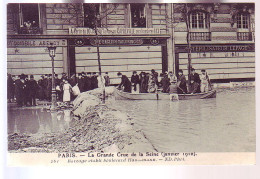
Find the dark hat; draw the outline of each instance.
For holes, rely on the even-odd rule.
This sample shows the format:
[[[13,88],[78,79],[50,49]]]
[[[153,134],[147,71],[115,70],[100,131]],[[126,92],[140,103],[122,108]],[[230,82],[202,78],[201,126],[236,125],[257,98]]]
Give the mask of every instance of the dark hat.
[[[92,72],[87,72],[88,75],[92,74],[90,73]]]
[[[23,73],[19,76],[20,78],[21,79],[25,79],[25,75]]]
[[[47,75],[50,77],[53,75],[51,74]]]
[[[34,78],[34,76],[32,75],[30,75],[30,78]]]
[[[181,70],[177,71],[183,73],[183,70],[179,69]]]
[[[137,72],[135,71],[133,71],[133,74],[137,74]]]
[[[45,74],[46,78],[48,75],[49,74]]]
[[[82,73],[78,73],[78,76],[82,76]]]
[[[84,75],[87,73],[83,72],[80,74]]]
[[[156,71],[153,69],[150,71],[153,73]]]
[[[118,76],[122,75],[122,73],[120,72],[118,72],[117,75]]]
[[[55,77],[59,76],[57,75],[59,74],[55,74]]]
[[[206,72],[203,68],[201,71],[202,72]]]
[[[28,78],[28,75],[25,75],[25,78]]]
[[[193,68],[191,68],[191,71],[195,71],[195,69]]]
[[[105,72],[105,74],[108,74],[108,72]]]
[[[95,73],[97,72],[93,72],[93,75],[97,74]]]

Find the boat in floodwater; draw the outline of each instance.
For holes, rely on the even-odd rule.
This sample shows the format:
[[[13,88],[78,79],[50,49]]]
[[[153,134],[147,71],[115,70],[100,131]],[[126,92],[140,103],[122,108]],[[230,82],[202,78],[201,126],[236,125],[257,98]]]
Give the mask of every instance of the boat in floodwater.
[[[140,93],[136,94],[120,91],[122,90],[115,89],[114,91],[115,99],[118,100],[169,100],[169,94],[167,93]],[[212,90],[207,92],[202,93],[188,94],[178,94],[179,98],[179,100],[183,100],[198,99],[216,98],[216,90]]]

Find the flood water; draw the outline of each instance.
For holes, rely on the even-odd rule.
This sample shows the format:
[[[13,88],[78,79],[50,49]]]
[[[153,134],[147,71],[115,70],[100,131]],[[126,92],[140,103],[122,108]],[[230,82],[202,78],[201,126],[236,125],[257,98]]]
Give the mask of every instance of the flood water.
[[[159,152],[226,152],[254,152],[256,140],[255,135],[255,88],[235,88],[233,89],[219,89],[215,99],[199,99],[183,101],[155,101],[149,100],[137,101],[117,100],[111,99],[107,102],[108,106],[127,113],[134,119],[135,127],[142,130],[146,137]],[[8,133],[17,133],[40,134],[63,131],[68,128],[72,117],[70,110],[65,110],[53,113],[40,108],[36,109],[28,108],[8,108]]]
[[[123,100],[119,101],[111,101],[113,107],[119,110],[126,112],[135,119],[135,126],[141,129],[149,140],[158,151],[166,151],[201,152],[255,152],[255,146],[255,88],[236,88],[234,89],[219,89],[217,95],[217,99],[199,99],[183,101],[127,101]]]
[[[8,111],[8,132],[9,134],[14,133],[33,134],[37,134],[52,133],[64,131],[65,129],[69,128],[69,124],[72,118],[72,115],[70,110],[66,110],[55,112],[50,112],[43,108],[37,108],[39,109],[31,108],[9,108]]]

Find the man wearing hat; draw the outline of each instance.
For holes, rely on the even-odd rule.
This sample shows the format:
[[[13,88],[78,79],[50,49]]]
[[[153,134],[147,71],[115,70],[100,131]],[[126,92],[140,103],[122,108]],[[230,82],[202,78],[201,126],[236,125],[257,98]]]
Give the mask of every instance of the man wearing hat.
[[[48,77],[47,81],[46,96],[48,101],[51,101],[51,97],[52,85],[52,74],[49,74]]]
[[[88,91],[91,90],[91,72],[87,72],[87,76],[84,78],[84,91]]]
[[[80,92],[83,92],[84,90],[84,78],[82,77],[82,73],[79,73],[78,76],[78,86],[80,90]]]
[[[29,76],[27,75],[25,75],[25,83],[24,98],[24,105],[28,106],[30,96],[29,81]]]
[[[183,94],[187,93],[187,85],[186,81],[187,82],[182,70],[179,70],[178,73],[177,85],[178,87],[178,94]]]
[[[198,73],[196,73],[194,68],[191,68],[190,81],[191,79],[190,84],[191,85],[190,92],[191,94],[198,93],[200,93],[200,81],[201,83],[200,77]]]
[[[91,79],[91,90],[94,89],[98,88],[98,81],[96,72],[93,72]]]
[[[26,75],[23,74],[19,75],[19,79],[15,81],[15,93],[18,106],[21,107],[24,105],[24,98],[25,82],[25,76]]]
[[[36,98],[37,92],[39,88],[37,83],[34,79],[34,76],[32,75],[30,75],[30,80],[28,81],[29,97],[29,102],[30,106],[36,106]]]

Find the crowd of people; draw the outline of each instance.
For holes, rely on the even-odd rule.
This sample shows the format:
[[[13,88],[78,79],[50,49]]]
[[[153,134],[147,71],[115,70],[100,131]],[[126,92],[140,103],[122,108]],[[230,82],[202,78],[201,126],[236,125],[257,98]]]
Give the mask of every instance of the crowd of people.
[[[123,90],[124,92],[135,93],[156,93],[160,91],[163,93],[176,94],[191,94],[210,91],[211,90],[211,86],[209,78],[205,70],[201,70],[201,75],[195,72],[193,67],[188,81],[182,71],[179,69],[177,77],[171,72],[164,72],[159,75],[153,68],[150,73],[142,72],[139,75],[135,70],[130,80],[127,76],[119,72],[117,74],[121,81],[118,88]],[[33,75],[28,75],[22,74],[17,76],[8,74],[7,82],[8,92],[8,101],[12,102],[16,101],[19,106],[36,106],[36,99],[51,101],[52,87],[52,75],[48,74],[42,75],[40,80],[36,81]],[[57,95],[57,100],[68,103],[76,97],[79,93],[111,85],[110,84],[110,79],[107,72],[104,76],[93,72],[94,73],[88,72],[89,73],[82,72],[77,75],[73,73],[69,78],[66,73],[62,73],[61,79],[58,74],[54,75],[55,90]]]
[[[18,106],[36,106],[36,99],[42,100],[51,101],[52,87],[52,75],[48,74],[42,75],[40,80],[36,81],[33,75],[28,75],[22,74],[17,76],[9,74],[7,76],[7,92],[8,102],[17,102]],[[79,94],[75,94],[74,90],[75,91],[83,92],[95,89],[96,88],[101,87],[101,85],[108,86],[110,85],[110,79],[107,72],[104,76],[99,75],[93,71],[93,73],[89,72],[87,73],[83,72],[76,75],[72,74],[69,78],[66,73],[62,73],[61,77],[57,74],[55,74],[54,79],[55,85],[55,89],[57,96],[57,100],[68,103],[75,98]]]
[[[121,78],[121,82],[118,87],[118,88],[123,90],[124,92],[135,93],[154,93],[160,91],[164,93],[177,94],[185,94],[189,93],[191,94],[210,91],[211,87],[209,78],[205,70],[201,70],[201,75],[195,72],[195,68],[191,68],[190,80],[187,80],[182,70],[178,70],[178,78],[171,72],[166,72],[159,75],[155,70],[151,70],[151,73],[140,72],[142,73],[138,74],[135,70],[132,74],[130,81],[127,76],[119,72],[117,75]]]

